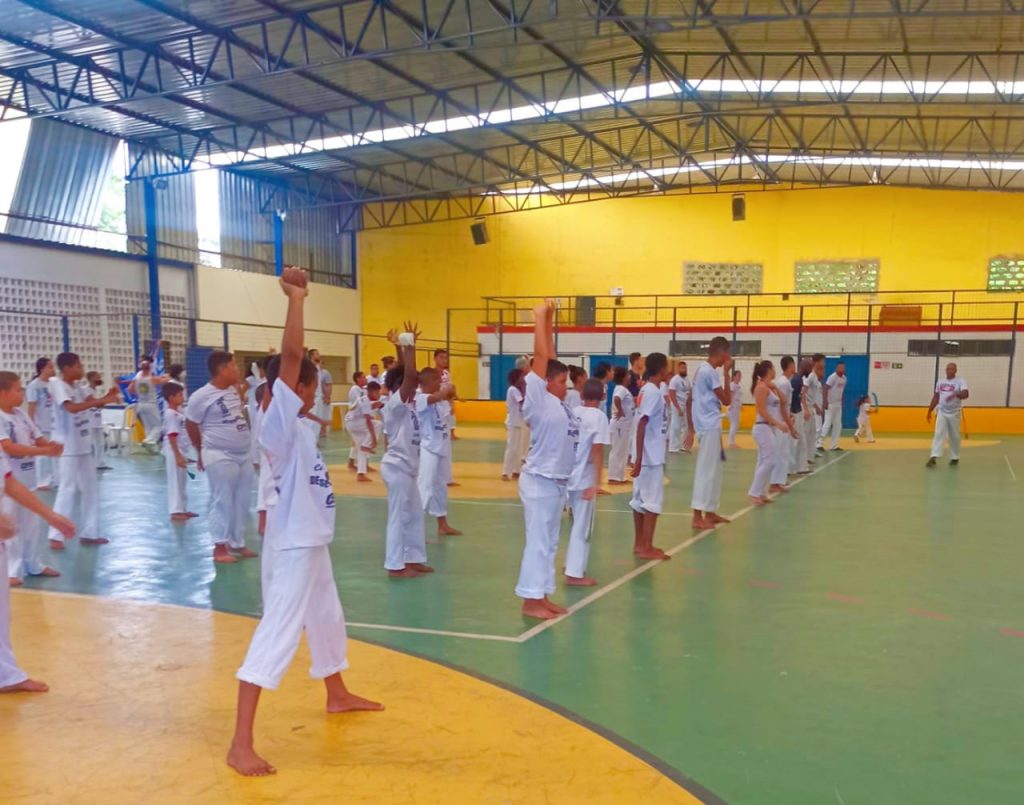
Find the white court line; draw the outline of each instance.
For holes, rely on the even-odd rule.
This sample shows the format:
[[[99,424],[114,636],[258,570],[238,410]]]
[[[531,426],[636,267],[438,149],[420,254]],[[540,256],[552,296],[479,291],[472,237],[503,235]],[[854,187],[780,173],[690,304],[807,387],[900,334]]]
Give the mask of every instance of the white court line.
[[[352,627],[409,633],[483,640],[518,643],[522,641],[520,636],[504,636],[430,629],[426,628],[409,627],[381,624],[377,624],[353,622],[346,622],[347,627]]]
[[[1004,454],[1004,459],[1006,463],[1009,472],[1013,481],[1016,482],[1017,478],[1008,456]]]
[[[565,621],[571,615],[653,568],[663,564],[663,560],[651,560],[580,600],[568,608],[568,612],[564,615],[552,620],[543,621],[520,635],[519,642],[525,642],[555,625]],[[673,556],[699,542],[717,530],[707,529],[666,551],[669,556]],[[844,453],[838,457],[794,481],[789,487],[792,488],[850,455],[850,453]],[[735,521],[759,506],[751,504],[730,515],[728,519]]]

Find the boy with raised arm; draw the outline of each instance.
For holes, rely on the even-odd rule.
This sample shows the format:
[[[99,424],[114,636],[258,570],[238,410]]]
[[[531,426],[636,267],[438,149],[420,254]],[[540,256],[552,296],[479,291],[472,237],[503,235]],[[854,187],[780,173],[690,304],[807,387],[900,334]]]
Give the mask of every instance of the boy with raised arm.
[[[315,365],[303,356],[303,304],[308,291],[304,272],[287,266],[280,281],[288,303],[280,360],[267,367],[272,396],[260,424],[260,442],[278,488],[278,500],[267,512],[267,548],[273,557],[264,579],[264,612],[237,677],[240,681],[235,732],[226,762],[244,776],[265,776],[277,770],[254,751],[253,727],[261,689],[277,689],[305,632],[312,659],[311,677],[325,680],[328,713],[383,709],[381,705],[350,693],[340,673],[347,668],[345,619],[334,579],[329,549],[335,529],[335,500],[325,463],[317,447],[318,434],[299,418],[313,406],[319,379]]]
[[[687,449],[691,448],[695,435],[699,440],[691,506],[693,510],[692,528],[703,530],[730,521],[717,513],[720,503],[723,463],[721,412],[723,406],[728,407],[731,402],[731,385],[728,381],[733,367],[729,341],[720,335],[710,341],[708,359],[699,365],[694,377],[687,409],[688,431],[684,445]],[[724,372],[725,384],[719,372],[720,367]]]
[[[572,586],[594,586],[598,583],[586,573],[590,548],[590,539],[603,464],[604,446],[610,443],[609,420],[602,407],[605,396],[604,382],[596,379],[589,379],[584,383],[581,394],[582,405],[574,412],[581,422],[573,470],[569,483],[569,507],[572,513],[572,526],[565,561],[564,575],[566,584]]]
[[[568,482],[573,470],[580,428],[580,420],[566,403],[568,367],[556,359],[553,335],[554,306],[549,300],[535,308],[535,337],[533,362],[525,383],[524,418],[531,431],[531,447],[519,480],[519,490],[524,509],[525,529],[525,545],[515,594],[523,600],[522,615],[547,621],[568,611],[551,601],[548,596],[555,592],[555,560],[559,541],[560,519],[567,500]]]
[[[428,404],[421,420],[421,437],[420,464],[418,472],[418,486],[423,507],[429,516],[437,518],[437,536],[461,536],[462,532],[451,526],[447,520],[448,497],[448,482],[451,476],[452,450],[450,432],[449,401],[454,397],[455,389],[452,384],[442,384],[441,375],[437,370],[428,368],[419,373],[420,393],[427,395],[429,399],[442,398],[439,402]]]

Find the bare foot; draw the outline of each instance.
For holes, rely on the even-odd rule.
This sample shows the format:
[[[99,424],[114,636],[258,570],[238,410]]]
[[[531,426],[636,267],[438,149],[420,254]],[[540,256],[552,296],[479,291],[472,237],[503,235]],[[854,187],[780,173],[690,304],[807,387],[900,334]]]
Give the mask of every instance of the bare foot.
[[[542,604],[550,611],[559,615],[567,614],[568,610],[567,609],[556,604],[546,597],[542,600]]]
[[[0,694],[24,692],[35,693],[44,693],[49,691],[49,687],[46,683],[31,679],[27,679],[21,682],[4,687],[0,687]]]
[[[407,563],[406,569],[410,568],[420,574],[429,574],[435,572],[434,568],[424,563]]]
[[[451,481],[447,483],[447,487],[451,488],[453,487],[457,487],[461,486],[461,484],[457,482]]]
[[[783,494],[788,493],[789,490],[787,486],[783,484],[772,484],[769,491],[778,494]]]
[[[200,516],[199,514],[190,511],[185,513],[187,518],[195,518]]]
[[[505,482],[508,482],[512,480],[510,476],[506,475],[501,475],[501,480]]]
[[[348,465],[348,469],[355,471],[357,468],[356,464],[354,460],[349,460]]]
[[[412,578],[417,577],[421,574],[408,565],[403,570],[388,570],[388,576],[395,578]]]
[[[219,563],[228,564],[237,563],[238,559],[230,554],[227,545],[219,544],[214,547],[213,558],[215,563]]]
[[[328,697],[326,710],[330,713],[337,713],[359,711],[381,711],[385,709],[381,703],[366,699],[351,693],[346,693],[345,695],[337,697]]]
[[[62,551],[66,549],[65,542],[58,540],[54,540],[50,539],[49,542],[49,546],[51,550]]]
[[[242,558],[254,558],[259,557],[257,553],[251,550],[246,547],[241,547],[243,548],[232,551],[239,557]]]
[[[753,496],[748,496],[753,506],[761,506],[765,505],[770,502],[767,498],[763,497]]]
[[[50,485],[40,485],[35,488],[35,491],[51,491],[54,487]]]
[[[545,620],[553,619],[559,616],[556,613],[544,606],[542,600],[536,599],[525,599],[521,611],[523,616],[536,619]]]
[[[369,478],[367,474],[359,473],[361,474],[357,474],[357,482],[364,483],[372,483],[373,481]]]
[[[80,544],[85,545],[95,546],[104,545],[109,543],[109,539],[100,537],[98,538],[84,538],[84,537],[80,539]]]
[[[731,522],[729,519],[721,516],[716,513],[711,512],[707,514],[708,519],[710,520],[713,525],[723,524],[727,524]]]
[[[188,515],[185,513],[175,513],[170,516],[170,520],[173,522],[181,522],[185,521],[189,519]]]
[[[58,577],[62,574],[54,568],[47,566],[42,569],[42,571],[37,575],[45,577]]]
[[[8,581],[11,588],[23,586],[23,580],[17,577],[9,577]]]
[[[438,536],[462,536],[464,533],[450,526],[446,526],[446,527],[438,529]]]
[[[588,587],[597,585],[597,580],[588,576],[580,577],[574,577],[567,575],[564,576],[566,585],[571,586],[581,586]]]
[[[628,481],[622,480],[610,480],[607,482],[611,485],[625,485],[629,483]]]
[[[714,523],[710,519],[698,518],[693,518],[692,523],[692,528],[695,530],[706,530],[714,527]]]
[[[651,547],[634,553],[639,558],[649,560],[667,560],[672,559],[664,551],[655,547]]]
[[[602,488],[598,488],[597,495],[600,496],[606,496],[611,495],[611,492],[607,490]]]
[[[227,764],[243,776],[258,777],[276,774],[276,768],[259,756],[252,747],[240,747],[232,744],[226,759]]]

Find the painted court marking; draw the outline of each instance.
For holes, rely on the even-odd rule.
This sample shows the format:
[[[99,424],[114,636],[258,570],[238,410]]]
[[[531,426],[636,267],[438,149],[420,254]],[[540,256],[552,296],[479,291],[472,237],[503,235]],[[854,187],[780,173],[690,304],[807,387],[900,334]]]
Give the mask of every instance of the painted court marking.
[[[1013,481],[1016,482],[1017,478],[1012,465],[1008,456],[1004,454],[1004,459],[1006,463],[1009,472]]]

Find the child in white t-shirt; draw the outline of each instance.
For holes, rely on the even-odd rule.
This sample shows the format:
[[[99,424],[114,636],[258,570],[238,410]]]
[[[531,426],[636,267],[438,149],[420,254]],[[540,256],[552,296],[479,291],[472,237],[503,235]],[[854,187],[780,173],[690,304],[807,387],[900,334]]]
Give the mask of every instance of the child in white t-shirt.
[[[572,525],[566,558],[564,575],[566,584],[573,586],[594,586],[598,582],[586,574],[596,501],[603,464],[604,446],[610,444],[610,430],[608,418],[601,406],[604,401],[605,384],[595,379],[589,379],[584,383],[582,391],[583,405],[574,411],[580,422],[579,434],[573,471],[568,484],[569,506],[572,513]]]
[[[187,509],[187,487],[188,465],[194,461],[191,457],[191,446],[182,409],[184,389],[174,381],[164,384],[161,391],[165,401],[163,424],[164,441],[163,450],[165,457],[170,519],[174,522],[180,522],[199,516]]]
[[[151,355],[143,355],[140,360],[138,373],[134,377],[128,386],[129,393],[136,396],[136,414],[144,429],[144,437],[143,446],[154,451],[161,435],[161,421],[157,397],[159,386],[167,382],[168,378],[163,375],[156,375],[152,373],[152,367],[153,361]]]
[[[613,369],[613,381],[615,385],[612,397],[611,418],[611,446],[608,463],[608,480],[611,485],[623,485],[629,483],[626,478],[628,460],[631,452],[630,442],[633,432],[635,409],[635,399],[628,388],[629,369],[620,366]]]
[[[570,387],[567,389],[565,401],[571,410],[575,410],[582,406],[582,392],[583,386],[587,379],[587,374],[580,366],[569,366],[569,381]]]
[[[418,472],[418,486],[423,507],[428,515],[437,519],[437,536],[461,536],[462,532],[452,527],[447,521],[448,488],[451,475],[452,449],[450,434],[449,407],[432,401],[427,407],[421,420],[420,466]],[[454,397],[455,389],[451,384],[442,384],[441,376],[436,369],[429,368],[421,371],[419,376],[420,392],[432,400],[440,398],[441,402],[449,401]]]
[[[865,395],[857,401],[858,410],[857,421],[858,427],[854,435],[854,441],[859,443],[861,437],[866,437],[867,443],[871,444],[875,443],[870,417],[874,411],[870,395]]]
[[[645,360],[645,382],[638,397],[635,458],[632,474],[633,482],[633,494],[630,505],[634,513],[634,555],[643,559],[669,559],[666,553],[652,544],[658,515],[662,512],[663,505],[667,423],[665,398],[661,388],[669,373],[667,357],[661,353],[651,353]]]
[[[50,393],[50,380],[55,374],[55,366],[51,359],[43,357],[36,360],[36,375],[27,386],[25,394],[27,401],[28,413],[38,428],[44,439],[51,440],[54,426],[54,408],[53,399]],[[36,482],[29,487],[41,491],[49,491],[56,483],[56,459],[45,456],[38,456],[36,462]]]
[[[103,471],[113,469],[106,462],[106,441],[105,428],[103,420],[102,407],[92,409],[91,416],[91,431],[93,451],[93,455],[97,470]],[[97,398],[105,396],[106,392],[104,388],[101,374],[96,371],[88,371],[86,375],[87,385],[92,395]]]
[[[279,489],[278,502],[269,510],[264,558],[271,565],[264,578],[264,612],[238,674],[239,690],[235,732],[226,762],[244,776],[265,776],[277,770],[255,752],[253,730],[257,707],[262,689],[276,689],[291,663],[304,630],[312,659],[310,675],[325,682],[328,713],[383,709],[380,704],[349,693],[340,673],[348,667],[345,619],[333,574],[329,547],[335,531],[335,500],[325,462],[317,447],[318,432],[303,422],[300,415],[312,407],[318,378],[314,364],[303,356],[303,305],[307,290],[305,275],[298,269],[286,267],[280,283],[289,301],[280,359],[268,366],[268,380],[272,385],[272,397],[265,411],[260,432],[261,444]]]
[[[366,394],[367,381],[365,373],[358,371],[352,375],[352,384],[347,394],[346,430],[348,430],[348,423],[352,421],[347,416],[354,411],[358,411],[360,401]],[[349,469],[358,472],[359,465],[358,460],[363,437],[360,434],[358,442],[349,429],[352,442],[349,453],[348,465]]]
[[[344,421],[345,427],[349,434],[356,453],[357,482],[372,482],[368,475],[368,456],[377,450],[377,430],[372,415],[380,396],[381,387],[375,382],[367,382],[362,394],[357,394],[350,402]]]
[[[505,423],[507,434],[506,446],[504,455],[502,481],[510,481],[519,477],[522,461],[525,457],[523,450],[523,432],[525,425],[522,411],[524,399],[524,372],[520,369],[513,369],[508,376],[509,385],[506,396],[506,414]]]

